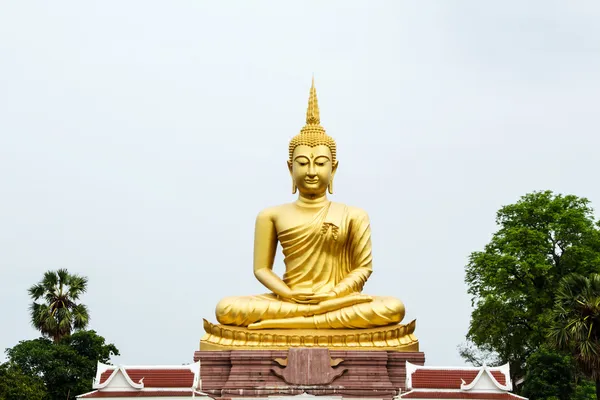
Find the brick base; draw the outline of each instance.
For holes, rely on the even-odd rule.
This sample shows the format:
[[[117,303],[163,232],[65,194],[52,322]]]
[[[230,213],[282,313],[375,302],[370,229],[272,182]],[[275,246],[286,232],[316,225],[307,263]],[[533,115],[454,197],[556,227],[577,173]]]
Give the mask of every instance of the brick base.
[[[349,397],[375,398],[389,400],[405,388],[406,379],[405,362],[423,365],[425,360],[424,352],[369,351],[355,350],[348,351],[330,350],[331,359],[340,358],[344,360],[341,364],[347,371],[340,377],[325,385],[290,385],[272,371],[273,367],[279,366],[275,358],[286,359],[289,351],[249,350],[233,350],[231,351],[197,351],[194,355],[194,361],[200,360],[200,373],[202,381],[202,391],[217,399],[223,400],[242,397],[263,397],[275,395],[296,395],[304,393],[312,395],[327,395]],[[307,348],[302,350],[311,351]]]

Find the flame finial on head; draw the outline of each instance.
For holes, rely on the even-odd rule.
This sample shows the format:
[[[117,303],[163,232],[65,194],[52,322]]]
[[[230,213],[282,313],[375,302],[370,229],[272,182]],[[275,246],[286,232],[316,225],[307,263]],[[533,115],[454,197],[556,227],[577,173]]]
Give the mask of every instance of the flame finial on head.
[[[315,85],[313,76],[310,92],[307,111],[306,114],[306,125],[301,129],[300,133],[291,139],[289,146],[289,160],[291,161],[295,147],[302,145],[307,145],[312,147],[320,145],[325,145],[329,147],[331,151],[334,163],[336,159],[336,145],[334,139],[326,134],[325,130],[320,124],[320,114]]]
[[[306,125],[320,125],[320,116],[318,102],[314,80],[314,75],[312,79],[312,84],[310,90],[307,112],[306,117]]]

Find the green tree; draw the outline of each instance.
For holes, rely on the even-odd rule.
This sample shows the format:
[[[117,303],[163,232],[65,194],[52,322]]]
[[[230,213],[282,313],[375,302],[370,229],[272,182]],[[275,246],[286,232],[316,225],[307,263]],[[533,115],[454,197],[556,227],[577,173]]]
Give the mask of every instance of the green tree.
[[[573,400],[596,400],[595,385],[592,381],[587,380],[579,379],[574,396],[573,395]]]
[[[572,358],[568,355],[561,354],[551,351],[543,346],[527,358],[527,371],[523,386],[523,395],[531,400],[542,400],[552,397],[562,400],[571,400],[575,391],[575,370]]]
[[[595,382],[596,388],[596,398],[600,400],[600,274],[594,273],[587,276],[575,274],[564,278],[561,282],[556,295],[556,302],[552,317],[552,324],[549,333],[550,340],[557,348],[568,351],[572,354],[580,372]]]
[[[6,351],[10,363],[18,367],[24,374],[41,379],[44,383],[48,395],[47,400],[64,400],[92,390],[92,382],[96,372],[97,362],[109,363],[111,357],[119,354],[118,349],[112,344],[107,344],[104,338],[93,331],[86,331],[82,330],[65,337],[56,344],[46,338],[24,341]]]
[[[588,274],[600,270],[600,233],[596,227],[589,201],[572,195],[563,196],[548,191],[527,194],[514,204],[502,207],[498,212],[496,218],[499,229],[482,251],[471,253],[466,270],[466,281],[474,308],[467,337],[475,349],[495,353],[499,363],[510,362],[512,378],[524,378],[527,358],[546,341],[556,289],[561,279],[572,273]]]
[[[60,269],[56,271],[47,271],[41,281],[30,288],[29,293],[34,302],[30,305],[31,324],[42,333],[57,342],[63,337],[78,329],[85,329],[89,322],[89,313],[87,308],[84,304],[78,303],[79,297],[87,291],[87,278],[69,273],[66,269]],[[44,301],[38,303],[40,299]]]
[[[44,383],[40,378],[23,373],[18,366],[8,363],[0,364],[0,400],[42,400],[46,394]]]

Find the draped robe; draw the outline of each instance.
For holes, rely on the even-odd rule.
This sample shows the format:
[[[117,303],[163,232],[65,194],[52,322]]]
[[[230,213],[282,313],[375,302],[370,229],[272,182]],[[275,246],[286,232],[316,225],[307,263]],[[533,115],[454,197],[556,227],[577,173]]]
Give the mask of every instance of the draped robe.
[[[340,297],[361,292],[364,284],[372,272],[371,234],[368,216],[365,211],[338,203],[329,202],[317,212],[310,222],[277,233],[278,239],[282,247],[286,269],[283,280],[292,290],[300,290],[318,293],[327,293],[333,291]],[[315,305],[300,304],[285,300],[274,294],[265,294],[253,296],[229,297],[222,300],[217,306],[216,315],[219,322],[226,325],[247,326],[258,321],[299,317],[312,318],[314,328],[368,328],[392,324],[400,322],[404,315],[404,305],[398,300],[391,297],[373,297],[373,301],[353,305],[322,313],[315,313]]]

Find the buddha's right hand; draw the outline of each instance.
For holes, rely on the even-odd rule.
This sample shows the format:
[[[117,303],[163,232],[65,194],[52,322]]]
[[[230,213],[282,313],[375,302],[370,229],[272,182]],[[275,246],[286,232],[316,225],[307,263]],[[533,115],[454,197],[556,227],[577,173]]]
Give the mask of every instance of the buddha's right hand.
[[[319,314],[337,310],[343,308],[358,304],[365,303],[373,301],[373,298],[370,296],[358,293],[357,293],[346,296],[329,300],[322,301],[318,306],[316,314]]]
[[[281,296],[286,300],[301,304],[316,304],[319,302],[313,299],[314,293],[309,291],[295,290],[290,290],[289,292]]]

